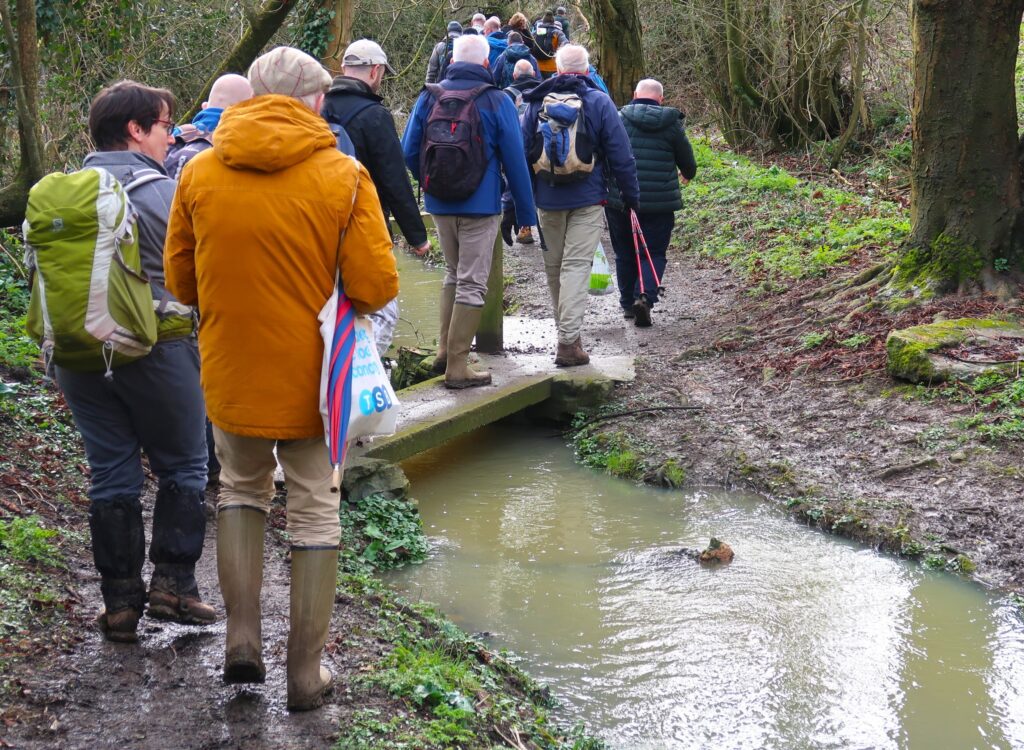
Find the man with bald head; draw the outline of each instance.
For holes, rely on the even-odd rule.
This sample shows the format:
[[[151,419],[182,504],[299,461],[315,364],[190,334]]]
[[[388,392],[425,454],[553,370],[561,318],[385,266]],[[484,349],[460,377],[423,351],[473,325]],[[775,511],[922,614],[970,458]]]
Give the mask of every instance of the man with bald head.
[[[637,213],[654,269],[660,279],[666,266],[666,255],[674,223],[674,213],[682,208],[680,180],[684,186],[695,176],[697,168],[692,149],[684,130],[685,116],[677,109],[663,105],[664,92],[662,84],[654,79],[644,79],[637,84],[633,100],[619,111],[636,161],[640,193]],[[618,191],[612,188],[605,212],[616,260],[616,272],[621,304],[625,318],[632,319],[637,327],[652,326],[651,309],[658,300],[657,285],[649,264],[643,262],[643,295],[641,291],[630,216]]]
[[[223,110],[234,104],[250,99],[253,95],[252,87],[244,76],[236,74],[227,74],[217,78],[211,88],[209,99],[202,103],[202,108],[190,124],[177,128],[174,134],[175,142],[169,149],[164,162],[165,170],[172,179],[177,179],[185,165],[196,155],[212,146],[212,134],[218,124]]]

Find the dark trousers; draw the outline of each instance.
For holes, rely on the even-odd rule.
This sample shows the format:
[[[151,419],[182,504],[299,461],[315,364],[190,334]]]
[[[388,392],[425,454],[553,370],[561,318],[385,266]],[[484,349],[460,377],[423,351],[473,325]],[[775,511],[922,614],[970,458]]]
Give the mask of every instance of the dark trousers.
[[[629,213],[606,207],[605,212],[613,250],[615,255],[616,277],[620,295],[620,305],[625,309],[630,309],[641,292],[637,256]],[[674,224],[674,212],[637,213],[655,273],[661,280],[667,263],[666,254]],[[657,286],[646,254],[640,246],[640,267],[643,271],[644,292],[652,306],[658,301]]]
[[[205,407],[199,380],[199,353],[194,337],[157,343],[149,355],[114,370],[111,381],[101,372],[78,372],[57,366],[56,377],[82,437],[91,471],[90,514],[94,559],[103,578],[121,582],[103,586],[105,598],[112,585],[123,598],[134,601],[140,587],[143,547],[141,495],[145,478],[141,455],[144,450],[158,483],[150,558],[158,567],[170,566],[168,574],[186,580],[202,552],[205,523],[203,493],[206,485],[208,456],[205,437]]]

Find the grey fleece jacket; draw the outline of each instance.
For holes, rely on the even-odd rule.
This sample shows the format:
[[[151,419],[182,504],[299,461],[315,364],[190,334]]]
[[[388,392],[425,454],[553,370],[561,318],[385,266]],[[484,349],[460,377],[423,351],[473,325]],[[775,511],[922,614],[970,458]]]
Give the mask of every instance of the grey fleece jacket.
[[[129,151],[102,151],[89,153],[84,161],[83,167],[101,167],[107,170],[124,185],[130,183],[138,171],[149,169],[156,170],[164,177],[139,186],[130,193],[130,200],[138,215],[138,227],[142,268],[149,278],[153,291],[154,299],[167,299],[172,302],[178,301],[166,290],[163,263],[163,252],[169,214],[177,183],[166,175],[163,165],[142,153]]]

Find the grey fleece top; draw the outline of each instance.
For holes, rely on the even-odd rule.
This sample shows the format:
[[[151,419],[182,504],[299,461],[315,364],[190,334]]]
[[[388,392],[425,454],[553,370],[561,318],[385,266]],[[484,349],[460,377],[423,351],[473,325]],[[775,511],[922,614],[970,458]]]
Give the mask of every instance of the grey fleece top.
[[[170,301],[178,301],[166,290],[163,263],[163,252],[169,214],[177,183],[166,175],[163,165],[142,153],[129,151],[102,151],[89,153],[84,161],[83,167],[101,167],[107,170],[124,185],[131,182],[136,172],[147,169],[157,170],[164,177],[139,186],[130,193],[130,200],[138,216],[137,230],[139,234],[141,265],[152,283],[154,299],[164,299],[165,294]]]

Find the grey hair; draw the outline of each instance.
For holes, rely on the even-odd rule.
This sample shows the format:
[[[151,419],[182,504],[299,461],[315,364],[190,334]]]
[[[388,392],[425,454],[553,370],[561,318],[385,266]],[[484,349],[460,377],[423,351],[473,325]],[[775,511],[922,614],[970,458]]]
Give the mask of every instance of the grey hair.
[[[522,59],[517,61],[513,70],[513,78],[517,78],[523,75],[533,76],[535,71],[534,72],[533,64],[528,60]]]
[[[464,62],[482,65],[488,59],[490,47],[485,37],[477,35],[463,35],[454,40],[452,62]]]
[[[559,47],[556,56],[556,68],[559,73],[585,73],[589,72],[589,55],[587,49],[580,45],[569,44]]]

